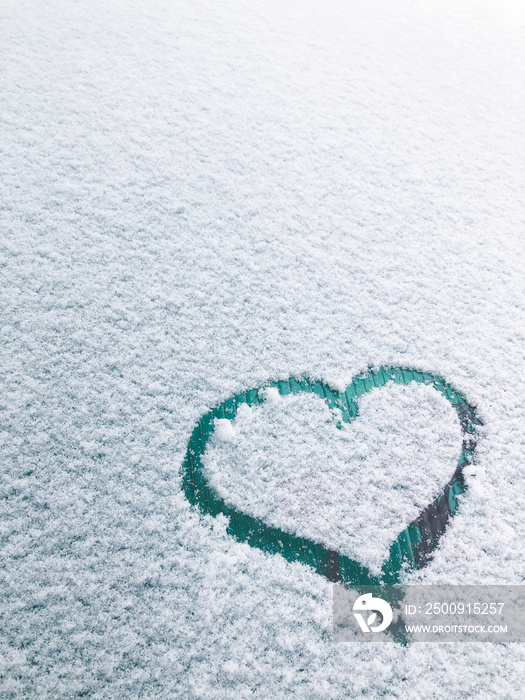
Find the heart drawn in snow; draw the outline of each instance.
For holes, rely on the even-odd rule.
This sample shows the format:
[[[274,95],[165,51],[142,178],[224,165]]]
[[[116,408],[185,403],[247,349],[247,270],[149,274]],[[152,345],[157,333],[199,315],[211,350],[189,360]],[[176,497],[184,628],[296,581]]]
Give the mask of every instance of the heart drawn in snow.
[[[418,371],[398,368],[383,368],[354,378],[346,390],[341,392],[321,382],[306,379],[271,382],[265,386],[232,397],[202,417],[192,433],[183,466],[183,487],[188,500],[203,512],[215,516],[222,513],[229,518],[228,533],[240,541],[270,553],[279,553],[289,561],[299,561],[312,567],[331,581],[357,585],[396,584],[404,567],[421,568],[427,564],[450,519],[456,512],[458,504],[457,497],[466,490],[462,469],[472,458],[475,448],[475,425],[481,424],[474,407],[468,404],[464,396],[439,377]],[[358,415],[357,399],[376,387],[381,387],[390,382],[405,385],[415,382],[429,385],[446,398],[456,412],[462,432],[463,441],[456,469],[440,493],[394,540],[379,575],[373,573],[359,562],[318,542],[281,529],[248,514],[225,502],[207,480],[201,458],[216,427],[215,419],[235,419],[239,405],[255,406],[264,403],[268,394],[261,389],[274,388],[281,395],[309,393],[323,399],[331,409],[340,409],[343,423],[352,423]]]

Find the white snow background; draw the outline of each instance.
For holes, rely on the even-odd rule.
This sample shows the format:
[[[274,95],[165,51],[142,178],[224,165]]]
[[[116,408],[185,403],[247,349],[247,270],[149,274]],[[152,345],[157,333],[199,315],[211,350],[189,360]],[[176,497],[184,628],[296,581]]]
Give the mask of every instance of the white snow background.
[[[236,392],[302,374],[343,386],[359,371],[393,363],[439,374],[467,396],[485,422],[478,448],[477,476],[431,565],[412,578],[425,583],[524,583],[525,556],[525,150],[525,10],[521,2],[454,0],[440,2],[223,0],[120,0],[84,2],[4,0],[0,6],[0,282],[1,466],[0,693],[7,698],[448,698],[521,698],[525,675],[524,644],[336,645],[331,640],[331,584],[306,567],[237,543],[225,533],[225,520],[199,517],[181,492],[180,468],[191,429],[202,414]],[[365,431],[399,425],[399,393],[388,410],[386,392],[376,407],[382,417],[339,447],[318,429],[323,416],[312,415],[313,433],[296,426],[297,456],[308,444],[336,472],[357,457],[376,466],[391,460],[394,475],[421,473],[416,500],[441,485],[458,430],[431,397],[427,424],[418,419],[417,396],[405,393],[407,442],[369,445]],[[260,449],[269,463],[283,434],[265,435],[262,409],[255,409],[253,461],[220,462],[220,444],[206,458],[222,485],[235,487],[234,464],[255,470]],[[308,505],[342,546],[349,546],[352,526],[342,498]],[[234,497],[261,508],[273,505],[275,518],[293,518],[277,477],[258,501],[248,482]],[[407,509],[393,488],[387,495],[403,520]],[[363,555],[373,558],[376,535],[370,523],[370,552],[361,532]],[[444,443],[442,454],[428,438],[429,429]],[[331,522],[330,505],[346,525]],[[298,404],[295,423],[308,413]]]

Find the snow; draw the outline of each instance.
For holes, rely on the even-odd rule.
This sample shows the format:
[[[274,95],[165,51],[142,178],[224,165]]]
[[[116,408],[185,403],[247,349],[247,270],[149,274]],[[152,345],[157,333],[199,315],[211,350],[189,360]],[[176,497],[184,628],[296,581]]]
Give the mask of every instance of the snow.
[[[485,491],[483,485],[487,478],[486,471],[484,467],[477,465],[468,465],[464,470],[465,480],[471,494],[476,497],[480,497],[481,498],[485,496]]]
[[[205,412],[237,392],[301,374],[342,387],[367,366],[406,366],[441,375],[475,404],[484,423],[477,449],[482,494],[467,493],[431,564],[409,579],[426,584],[524,583],[525,316],[523,159],[525,12],[514,0],[443,2],[220,0],[118,0],[71,3],[60,0],[4,0],[1,6],[0,135],[0,448],[1,452],[0,689],[5,698],[173,698],[520,698],[525,675],[524,645],[385,645],[333,644],[331,634],[331,584],[306,567],[237,543],[226,532],[225,518],[199,517],[181,491],[180,468],[194,424]],[[389,462],[391,482],[425,453],[412,499],[430,493],[450,464],[456,429],[430,394],[424,405],[432,427],[416,412],[410,392],[393,397],[379,392],[361,400],[368,424],[355,422],[333,441],[321,407],[276,402],[237,418],[244,428],[210,452],[209,469],[235,447],[237,464],[258,479],[256,451],[240,460],[248,436],[265,445],[264,425],[290,424],[300,454],[306,449],[300,416],[312,427],[311,458],[327,446],[334,470],[352,467],[368,433],[385,424],[394,432],[362,458],[377,466]],[[274,506],[274,517],[291,517],[290,504],[279,500],[278,461],[271,461],[275,482],[256,499],[247,487],[253,508]],[[351,514],[339,531],[321,502],[309,511],[339,545],[351,547]],[[390,499],[402,522],[411,504],[397,490]],[[226,489],[235,486],[231,462],[216,473]],[[442,457],[425,430],[444,440]],[[406,399],[405,436],[397,414]]]
[[[215,432],[204,459],[209,482],[222,498],[239,510],[281,529],[309,539],[357,560],[378,575],[394,540],[440,493],[455,471],[462,446],[461,427],[452,405],[432,387],[413,383],[407,386],[389,384],[360,397],[358,418],[352,423],[342,423],[340,410],[331,411],[323,400],[311,394],[281,397],[274,387],[266,391],[273,399],[254,409],[242,404],[234,422],[236,439],[225,446],[223,426],[228,424],[228,435],[234,435],[231,420],[215,420]]]
[[[231,442],[235,440],[236,434],[231,421],[227,419],[215,419],[214,434],[219,441],[226,442]]]

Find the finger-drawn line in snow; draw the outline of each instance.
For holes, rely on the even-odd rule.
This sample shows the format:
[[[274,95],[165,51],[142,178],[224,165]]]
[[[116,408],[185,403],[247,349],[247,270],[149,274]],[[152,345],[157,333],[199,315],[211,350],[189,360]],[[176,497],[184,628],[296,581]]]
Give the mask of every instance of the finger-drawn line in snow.
[[[458,507],[458,497],[467,490],[462,468],[472,460],[476,445],[476,425],[482,425],[474,407],[468,403],[465,397],[442,378],[428,373],[402,368],[381,368],[355,377],[345,391],[341,392],[320,381],[290,378],[286,381],[270,382],[264,386],[235,395],[204,415],[193,430],[183,464],[183,490],[190,503],[198,507],[202,513],[216,516],[221,512],[230,520],[226,531],[237,540],[272,554],[280,554],[291,562],[298,561],[308,565],[332,582],[356,585],[398,584],[403,568],[421,568],[428,564],[441,536]],[[423,510],[419,516],[402,531],[390,547],[389,556],[383,565],[380,576],[375,576],[365,567],[350,558],[311,540],[283,531],[245,513],[225,502],[206,481],[201,457],[214,430],[214,418],[234,419],[239,405],[245,403],[251,406],[262,404],[265,400],[265,388],[274,387],[283,395],[305,392],[314,394],[325,400],[330,408],[340,408],[343,422],[351,423],[358,415],[357,399],[375,387],[380,387],[391,381],[401,385],[416,382],[431,385],[449,401],[457,413],[463,436],[462,448],[455,471],[438,497]]]

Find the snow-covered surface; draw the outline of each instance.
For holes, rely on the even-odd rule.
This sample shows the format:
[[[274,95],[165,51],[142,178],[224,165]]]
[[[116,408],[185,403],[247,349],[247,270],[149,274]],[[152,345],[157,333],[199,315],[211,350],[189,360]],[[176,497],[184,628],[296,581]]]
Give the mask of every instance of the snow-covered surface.
[[[455,471],[462,446],[461,429],[457,415],[451,404],[432,387],[418,384],[403,386],[389,384],[360,397],[358,418],[350,424],[341,422],[341,410],[331,411],[323,400],[311,394],[281,397],[275,388],[268,389],[276,398],[255,409],[241,404],[234,422],[224,419],[217,420],[213,438],[204,458],[209,483],[226,502],[268,524],[309,539],[357,560],[378,575],[394,540],[440,493]]]
[[[184,698],[520,698],[525,676],[524,645],[333,645],[331,638],[331,584],[308,568],[235,542],[226,534],[224,518],[198,517],[181,492],[179,471],[192,427],[202,414],[237,391],[302,374],[343,386],[369,365],[410,366],[441,375],[466,395],[486,423],[478,447],[479,488],[471,489],[431,565],[412,578],[425,583],[523,583],[525,571],[525,218],[524,213],[525,9],[513,0],[423,2],[279,0],[90,0],[3,0],[0,6],[1,374],[0,420],[1,470],[0,688],[3,697]],[[408,412],[407,429],[419,431]]]

